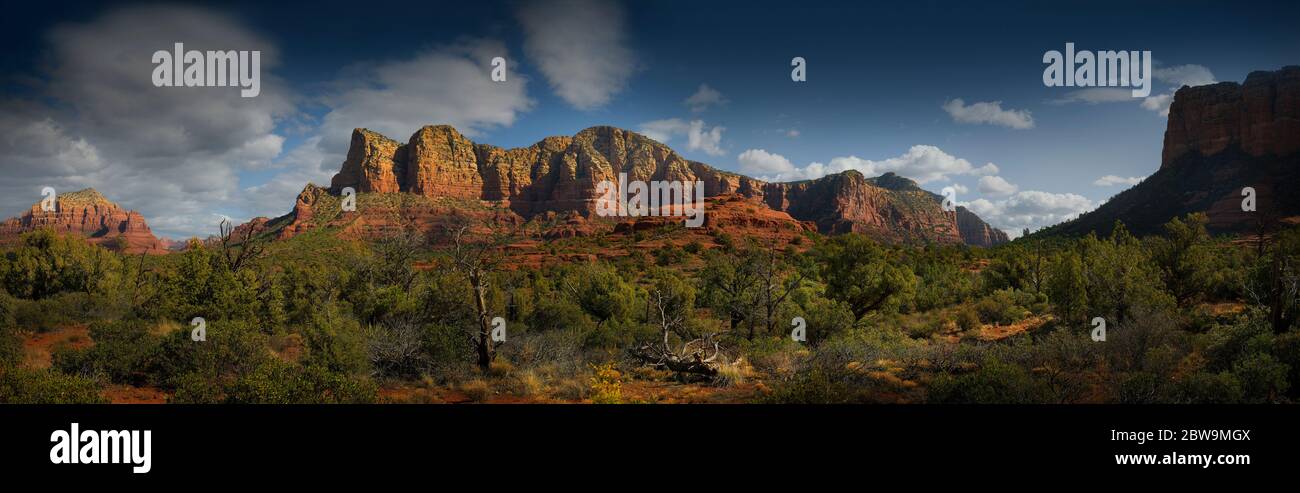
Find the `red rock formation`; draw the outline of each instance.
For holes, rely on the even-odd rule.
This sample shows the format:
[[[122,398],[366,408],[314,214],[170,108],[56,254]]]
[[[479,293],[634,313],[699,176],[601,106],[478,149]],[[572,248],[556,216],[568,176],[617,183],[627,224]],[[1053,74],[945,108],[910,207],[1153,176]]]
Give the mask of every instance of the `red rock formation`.
[[[1137,235],[1158,234],[1169,220],[1190,213],[1206,213],[1208,230],[1215,234],[1255,234],[1300,215],[1300,196],[1288,193],[1293,184],[1300,183],[1300,66],[1289,66],[1274,72],[1253,71],[1242,85],[1230,82],[1178,89],[1170,109],[1160,169],[1135,186],[1116,195],[1100,207],[1076,219],[1044,230],[1045,234],[1083,235],[1092,232],[1108,235],[1117,220]],[[1242,211],[1243,191],[1247,187],[1254,188],[1257,210]]]
[[[143,218],[138,212],[123,209],[93,189],[84,190],[57,195],[55,211],[43,211],[39,203],[35,204],[21,216],[5,220],[0,226],[0,243],[11,243],[16,241],[21,234],[39,229],[49,229],[61,234],[75,234],[86,238],[88,242],[132,254],[139,253],[158,254],[167,253],[171,244],[154,236]]]
[[[474,143],[448,125],[425,126],[412,135],[406,147],[406,191],[430,197],[442,196],[477,200],[482,195],[484,181]]]
[[[754,206],[786,213],[794,221],[810,221],[824,233],[862,232],[889,242],[917,242],[968,243],[987,246],[1007,241],[1005,236],[967,211],[965,215],[941,211],[939,197],[916,186],[915,182],[891,175],[869,180],[854,171],[798,183],[767,183],[687,160],[667,146],[634,132],[603,125],[586,129],[571,137],[550,137],[528,147],[507,150],[470,141],[450,126],[440,125],[421,128],[404,145],[368,130],[355,129],[347,158],[330,185],[333,195],[349,185],[359,192],[406,192],[427,198],[479,202],[488,206],[506,208],[522,221],[544,214],[564,216],[561,235],[578,235],[601,229],[595,213],[597,183],[626,174],[628,180],[703,182],[705,197],[733,196],[749,200]],[[279,234],[293,235],[311,226],[316,214],[314,208],[324,190],[309,186],[300,196],[291,221]],[[377,224],[383,220],[368,216],[363,222]],[[426,210],[426,205],[416,204],[415,209]]]
[[[964,207],[958,206],[956,212],[956,218],[958,229],[961,235],[963,242],[970,245],[988,247],[1008,242],[1009,238],[1006,233],[986,223],[974,213]]]
[[[350,149],[339,173],[333,177],[331,187],[336,193],[347,187],[352,187],[358,192],[367,192],[386,193],[402,191],[404,189],[399,182],[399,176],[404,179],[405,147],[393,140],[365,129],[357,129],[353,132]]]
[[[1252,72],[1242,84],[1231,82],[1179,89],[1170,108],[1162,156],[1162,170],[1190,151],[1206,156],[1216,155],[1231,146],[1237,146],[1251,157],[1288,155],[1300,149],[1300,114],[1300,66],[1287,66],[1276,72],[1260,71]]]

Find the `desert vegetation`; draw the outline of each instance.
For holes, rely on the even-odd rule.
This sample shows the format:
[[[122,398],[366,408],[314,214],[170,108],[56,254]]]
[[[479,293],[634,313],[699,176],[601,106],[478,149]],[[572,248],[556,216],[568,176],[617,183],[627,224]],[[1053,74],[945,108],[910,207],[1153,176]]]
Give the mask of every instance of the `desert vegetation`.
[[[394,232],[375,242],[343,240],[324,228],[276,242],[236,227],[170,255],[133,257],[43,230],[27,234],[0,259],[0,403],[168,402],[183,403],[696,402],[827,403],[1290,403],[1300,395],[1300,229],[1278,231],[1256,242],[1210,237],[1203,216],[1191,215],[1166,223],[1163,234],[1138,239],[1118,223],[1106,237],[1031,236],[990,249],[948,245],[886,245],[856,234],[827,237],[811,233],[775,244],[718,234],[704,242],[677,229],[562,239],[538,247],[552,257],[578,252],[562,262],[513,262],[512,244],[530,240],[525,230],[490,231],[474,225]],[[1107,340],[1094,341],[1092,320],[1106,320]],[[806,341],[791,340],[795,318],[803,320]],[[195,317],[203,318],[205,341],[192,340]],[[492,337],[495,317],[505,320],[503,341]]]

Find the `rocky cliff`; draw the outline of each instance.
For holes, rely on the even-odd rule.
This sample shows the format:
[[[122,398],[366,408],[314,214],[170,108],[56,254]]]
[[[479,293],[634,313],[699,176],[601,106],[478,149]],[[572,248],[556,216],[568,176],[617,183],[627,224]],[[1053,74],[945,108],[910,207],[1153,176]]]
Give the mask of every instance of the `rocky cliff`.
[[[1161,169],[1171,166],[1181,157],[1194,153],[1204,156],[1213,156],[1235,146],[1250,157],[1286,156],[1300,149],[1300,96],[1300,66],[1289,66],[1273,72],[1265,71],[1251,72],[1243,83],[1228,82],[1179,89],[1170,108],[1162,155]]]
[[[1118,219],[1136,234],[1159,234],[1161,226],[1172,218],[1195,212],[1207,213],[1211,233],[1246,234],[1273,228],[1279,222],[1300,220],[1300,198],[1287,190],[1300,180],[1300,67],[1289,66],[1273,72],[1253,71],[1242,84],[1229,82],[1179,89],[1170,108],[1160,168],[1140,184],[1120,193],[1095,210],[1069,222],[1044,230],[1043,234],[1083,235],[1089,232],[1108,233]],[[1255,191],[1256,211],[1242,210],[1243,192],[1248,187]]]
[[[161,254],[168,251],[169,243],[154,236],[143,218],[138,212],[124,209],[110,201],[93,188],[57,195],[55,211],[43,211],[38,203],[18,217],[5,220],[0,226],[0,243],[11,243],[16,241],[21,234],[38,229],[49,229],[61,234],[75,234],[86,238],[89,242],[127,253]]]
[[[598,182],[617,181],[621,172],[630,180],[703,182],[705,198],[727,196],[725,203],[746,199],[756,207],[787,213],[794,221],[809,221],[825,234],[861,232],[889,242],[917,242],[968,243],[987,246],[1007,241],[1005,235],[990,227],[970,212],[944,213],[937,196],[898,176],[869,179],[854,171],[804,182],[769,183],[714,168],[706,164],[685,159],[667,146],[632,131],[607,126],[591,127],[571,137],[550,137],[525,148],[507,149],[473,142],[448,125],[421,128],[404,144],[365,129],[354,130],[348,155],[327,193],[335,196],[348,186],[359,192],[385,193],[404,192],[431,199],[469,201],[505,207],[525,220],[543,214],[562,216],[571,234],[581,234],[594,228]],[[313,206],[325,191],[310,186],[299,198],[292,218],[281,234],[295,234],[307,228],[317,214]]]

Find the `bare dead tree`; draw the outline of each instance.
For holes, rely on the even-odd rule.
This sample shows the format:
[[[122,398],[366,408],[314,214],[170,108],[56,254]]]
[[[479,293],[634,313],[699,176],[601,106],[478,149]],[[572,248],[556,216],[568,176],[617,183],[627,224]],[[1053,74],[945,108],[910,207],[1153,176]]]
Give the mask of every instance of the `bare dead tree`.
[[[265,241],[257,237],[256,228],[249,224],[243,229],[237,228],[229,219],[223,218],[219,226],[219,245],[222,256],[231,272],[236,272],[250,262],[260,258],[265,252]]]
[[[685,314],[673,302],[670,295],[656,288],[649,296],[650,308],[659,326],[661,337],[660,341],[644,343],[629,350],[630,354],[642,363],[655,368],[670,370],[679,373],[694,374],[712,377],[718,375],[719,365],[717,361],[722,351],[717,338],[718,334],[708,333],[699,338],[691,339],[686,329]],[[672,341],[673,334],[683,342],[675,347]]]
[[[463,275],[469,280],[473,293],[474,305],[477,316],[478,334],[473,338],[479,370],[486,372],[495,357],[495,351],[491,335],[491,315],[487,297],[491,276],[500,270],[506,260],[506,247],[516,241],[523,233],[521,228],[490,223],[477,223],[461,217],[444,227],[443,235],[447,245],[445,253],[453,269]]]

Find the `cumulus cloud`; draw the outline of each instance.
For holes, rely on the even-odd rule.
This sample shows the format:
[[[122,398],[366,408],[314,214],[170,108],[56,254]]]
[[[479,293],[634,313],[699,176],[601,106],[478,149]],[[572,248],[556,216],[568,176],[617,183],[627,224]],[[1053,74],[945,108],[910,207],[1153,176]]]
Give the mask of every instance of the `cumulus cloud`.
[[[878,161],[864,159],[854,156],[832,158],[828,163],[814,162],[801,168],[792,166],[788,171],[772,172],[765,174],[745,169],[743,162],[741,172],[757,174],[759,178],[772,181],[787,181],[812,179],[849,170],[856,170],[867,176],[877,176],[887,172],[892,172],[914,180],[922,184],[947,178],[952,175],[977,175],[997,172],[997,167],[991,163],[977,169],[968,161],[948,154],[937,147],[928,145],[914,145],[903,155]]]
[[[1176,66],[1157,68],[1153,69],[1153,74],[1156,79],[1167,83],[1177,87],[1206,85],[1216,83],[1215,75],[1205,66],[1194,64]]]
[[[599,0],[559,0],[550,2],[535,1],[522,5],[517,14],[524,31],[524,48],[529,60],[537,65],[557,95],[576,108],[583,110],[598,108],[608,103],[614,95],[623,89],[636,67],[633,54],[626,44],[624,12],[618,3]]]
[[[296,197],[308,182],[326,186],[334,174],[338,170],[345,155],[326,151],[321,142],[324,136],[316,135],[294,147],[277,160],[275,165],[280,171],[264,182],[243,189],[244,200],[253,215],[273,217],[289,212],[292,208]]]
[[[1104,175],[1092,183],[1096,186],[1106,187],[1120,185],[1127,185],[1131,186],[1139,183],[1146,178],[1145,176],[1135,177],[1123,177],[1115,175]]]
[[[1074,218],[1093,209],[1097,205],[1083,196],[1070,193],[1059,194],[1040,191],[1020,191],[1004,199],[997,200],[979,199],[961,204],[994,226],[1005,231],[1013,238],[1018,237],[1024,229],[1035,230]]]
[[[978,190],[984,194],[996,197],[1003,197],[1011,195],[1018,191],[1018,187],[1010,183],[999,176],[983,176],[978,181]]]
[[[56,121],[39,113],[33,113],[31,108],[19,102],[0,103],[0,156],[0,171],[5,177],[5,185],[15,185],[14,180],[24,180],[29,184],[52,185],[51,180],[73,180],[85,177],[101,169],[104,165],[97,149],[84,139],[72,136]]]
[[[725,104],[729,101],[718,91],[710,87],[706,84],[701,84],[695,93],[688,97],[683,103],[690,107],[692,112],[701,112],[707,109],[711,106],[716,106]]]
[[[795,172],[795,166],[785,157],[779,154],[770,153],[763,149],[749,149],[738,155],[737,159],[742,173],[756,176],[785,175]]]
[[[511,70],[506,82],[494,82],[489,77],[491,59],[499,55],[511,59],[502,42],[490,40],[470,40],[459,43],[425,50],[405,59],[356,65],[345,70],[333,92],[323,98],[323,103],[330,108],[320,127],[325,150],[338,153],[345,152],[353,127],[365,127],[398,140],[404,140],[425,124],[450,124],[471,137],[491,128],[512,125],[520,114],[531,109],[534,103],[526,94],[527,78]]]
[[[689,122],[676,118],[671,118],[642,123],[638,128],[639,132],[652,139],[667,144],[676,136],[683,135],[687,136],[687,149],[693,151],[700,151],[709,155],[718,156],[726,153],[721,147],[722,135],[726,127],[718,126],[709,127],[703,120],[693,120]]]
[[[1015,129],[1029,129],[1034,127],[1034,121],[1029,111],[1025,110],[1003,109],[1000,101],[986,102],[977,102],[967,106],[963,100],[959,98],[946,102],[942,108],[950,115],[955,122],[970,124],[989,124],[1002,126]]]
[[[960,195],[964,195],[969,193],[969,188],[962,184],[953,182],[945,186],[950,187]]]

